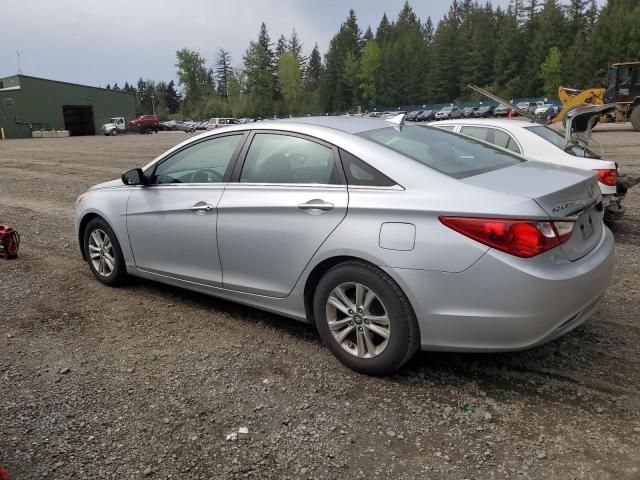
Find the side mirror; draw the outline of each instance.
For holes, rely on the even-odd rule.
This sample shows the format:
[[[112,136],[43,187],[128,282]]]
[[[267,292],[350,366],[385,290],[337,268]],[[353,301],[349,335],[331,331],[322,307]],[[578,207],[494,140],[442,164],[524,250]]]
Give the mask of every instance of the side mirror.
[[[141,168],[137,168],[128,171],[121,175],[122,182],[126,185],[145,185],[144,178],[144,174]]]

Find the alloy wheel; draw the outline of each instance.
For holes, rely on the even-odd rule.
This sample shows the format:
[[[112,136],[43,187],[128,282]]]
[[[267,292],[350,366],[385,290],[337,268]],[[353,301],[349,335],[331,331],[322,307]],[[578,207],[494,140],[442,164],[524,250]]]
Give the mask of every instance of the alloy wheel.
[[[329,328],[336,342],[349,353],[359,358],[374,358],[381,354],[386,348],[390,339],[391,327],[389,317],[386,309],[379,296],[364,284],[353,282],[339,284],[333,289],[326,302],[326,316]]]
[[[95,229],[90,233],[88,244],[90,260],[96,272],[103,277],[109,277],[112,273],[115,267],[114,247],[108,235],[102,229]]]

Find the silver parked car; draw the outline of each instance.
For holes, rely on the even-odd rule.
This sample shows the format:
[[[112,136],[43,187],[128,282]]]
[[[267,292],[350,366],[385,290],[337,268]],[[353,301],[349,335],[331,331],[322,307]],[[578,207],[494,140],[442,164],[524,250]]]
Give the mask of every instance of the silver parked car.
[[[130,274],[229,299],[314,324],[324,342],[340,361],[359,372],[387,375],[405,363],[417,350],[499,351],[529,348],[565,334],[593,314],[609,282],[613,263],[613,237],[602,221],[601,201],[595,174],[528,160],[474,139],[432,127],[404,126],[399,119],[320,117],[232,126],[190,138],[139,169],[128,170],[120,179],[96,185],[77,199],[75,228],[81,251],[97,279],[110,286],[120,283]]]

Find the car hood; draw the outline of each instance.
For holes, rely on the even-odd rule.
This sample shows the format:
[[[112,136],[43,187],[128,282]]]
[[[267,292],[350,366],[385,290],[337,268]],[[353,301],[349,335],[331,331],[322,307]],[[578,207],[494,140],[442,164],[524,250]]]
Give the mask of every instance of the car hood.
[[[108,188],[121,187],[125,187],[121,179],[115,179],[117,180],[113,180],[105,182],[92,186],[89,190],[96,190]]]
[[[105,128],[113,127],[117,126],[113,123],[106,123],[102,125],[102,128]]]

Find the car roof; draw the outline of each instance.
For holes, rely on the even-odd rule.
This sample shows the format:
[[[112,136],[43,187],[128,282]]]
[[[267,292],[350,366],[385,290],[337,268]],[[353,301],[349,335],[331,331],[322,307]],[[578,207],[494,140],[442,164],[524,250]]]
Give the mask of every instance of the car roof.
[[[383,119],[374,117],[334,116],[316,116],[314,117],[307,117],[289,118],[278,120],[269,120],[261,122],[261,128],[271,123],[279,125],[281,123],[310,125],[330,128],[352,134],[362,133],[361,132],[393,126],[393,124],[387,122]]]

